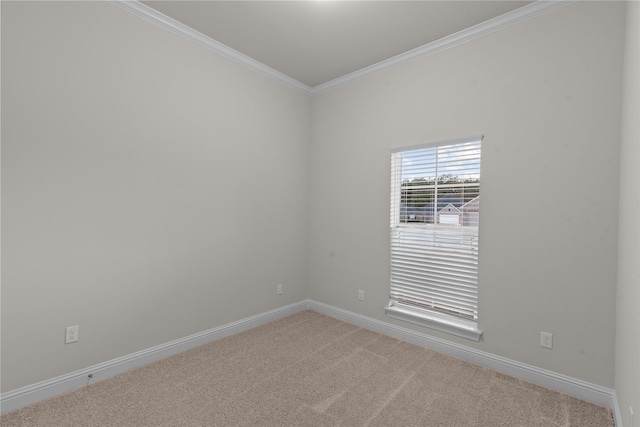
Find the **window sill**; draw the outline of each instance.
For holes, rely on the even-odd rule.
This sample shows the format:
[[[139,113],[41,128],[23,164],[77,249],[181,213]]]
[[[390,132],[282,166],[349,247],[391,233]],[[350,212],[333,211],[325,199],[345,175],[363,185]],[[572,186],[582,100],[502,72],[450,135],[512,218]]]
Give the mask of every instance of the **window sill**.
[[[385,309],[385,314],[389,317],[429,328],[467,339],[478,342],[482,335],[482,331],[477,328],[477,323],[439,313],[416,309],[390,301],[388,306]]]

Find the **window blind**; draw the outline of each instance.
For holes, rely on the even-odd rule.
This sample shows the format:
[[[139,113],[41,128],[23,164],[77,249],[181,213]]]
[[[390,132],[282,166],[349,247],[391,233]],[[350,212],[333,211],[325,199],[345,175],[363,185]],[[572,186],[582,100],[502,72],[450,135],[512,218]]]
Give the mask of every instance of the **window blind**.
[[[478,254],[478,231],[479,221],[481,136],[452,143],[400,151],[392,153],[391,178],[391,272],[390,297],[393,303],[402,305],[417,311],[432,311],[477,322]]]

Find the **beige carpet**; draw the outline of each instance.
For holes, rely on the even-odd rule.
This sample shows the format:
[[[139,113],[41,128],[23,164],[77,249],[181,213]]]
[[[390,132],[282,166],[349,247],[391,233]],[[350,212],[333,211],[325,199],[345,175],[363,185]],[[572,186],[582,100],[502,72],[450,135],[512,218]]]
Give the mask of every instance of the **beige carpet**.
[[[304,311],[288,317],[183,353],[2,416],[0,422],[4,426],[356,426],[613,426],[611,410],[504,375],[310,311]]]

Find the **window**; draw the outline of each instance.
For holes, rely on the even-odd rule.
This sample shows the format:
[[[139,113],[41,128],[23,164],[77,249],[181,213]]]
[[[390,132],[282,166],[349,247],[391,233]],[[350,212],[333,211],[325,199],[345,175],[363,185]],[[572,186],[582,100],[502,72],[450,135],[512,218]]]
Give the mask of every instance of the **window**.
[[[467,139],[404,149],[391,154],[391,269],[390,302],[385,311],[388,316],[478,341],[482,333],[477,327],[478,308],[477,301],[478,277],[478,239],[480,192],[480,160],[482,136]]]

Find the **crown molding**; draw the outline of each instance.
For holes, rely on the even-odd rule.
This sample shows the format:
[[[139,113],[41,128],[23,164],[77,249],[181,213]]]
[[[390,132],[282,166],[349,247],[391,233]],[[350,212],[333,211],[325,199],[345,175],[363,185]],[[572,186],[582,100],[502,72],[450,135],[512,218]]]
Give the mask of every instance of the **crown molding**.
[[[478,24],[390,58],[311,88],[311,94],[313,95],[328,91],[335,88],[365,77],[377,72],[401,65],[426,56],[455,46],[535,17],[552,10],[572,3],[577,0],[552,0],[548,1],[538,0],[524,6]]]
[[[173,32],[210,50],[226,58],[246,66],[303,93],[310,95],[319,94],[363,78],[380,71],[395,67],[460,44],[538,16],[555,9],[572,3],[577,0],[538,0],[519,8],[414,49],[313,87],[309,86],[223,44],[175,20],[136,0],[106,0],[106,1],[161,27]]]
[[[108,2],[163,28],[179,35],[207,49],[235,62],[239,63],[280,82],[292,88],[309,95],[311,94],[311,87],[276,70],[213,39],[185,25],[174,19],[169,17],[146,5],[137,0],[105,0]]]

